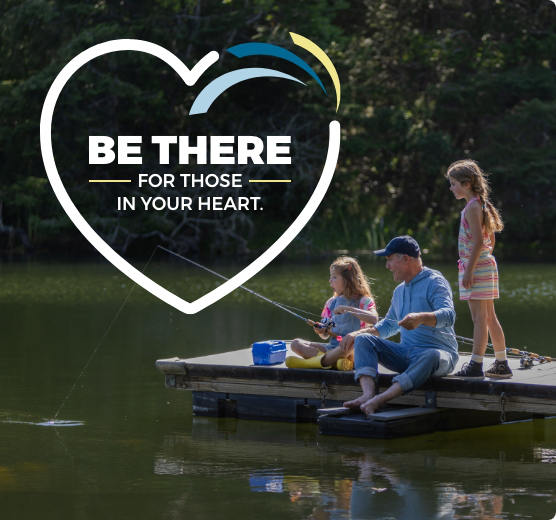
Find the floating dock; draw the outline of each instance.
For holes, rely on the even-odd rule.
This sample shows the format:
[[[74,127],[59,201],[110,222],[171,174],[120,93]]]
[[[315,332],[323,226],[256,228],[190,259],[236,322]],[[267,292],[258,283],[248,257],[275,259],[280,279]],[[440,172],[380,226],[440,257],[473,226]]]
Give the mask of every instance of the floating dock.
[[[270,366],[253,366],[250,348],[237,351],[190,359],[175,358],[158,360],[155,365],[164,375],[167,388],[193,391],[193,411],[195,416],[226,417],[293,422],[318,422],[321,434],[379,438],[391,438],[497,424],[508,421],[539,417],[556,416],[556,361],[523,369],[518,358],[509,359],[514,376],[510,379],[467,380],[447,377],[429,379],[425,386],[409,395],[397,397],[378,413],[368,417],[361,413],[344,414],[330,409],[341,408],[344,401],[355,399],[361,395],[361,389],[354,381],[354,373],[331,370],[289,369],[283,364]],[[390,386],[394,373],[380,366],[379,388],[381,392]],[[457,371],[469,356],[461,355]],[[495,359],[486,357],[485,366]]]

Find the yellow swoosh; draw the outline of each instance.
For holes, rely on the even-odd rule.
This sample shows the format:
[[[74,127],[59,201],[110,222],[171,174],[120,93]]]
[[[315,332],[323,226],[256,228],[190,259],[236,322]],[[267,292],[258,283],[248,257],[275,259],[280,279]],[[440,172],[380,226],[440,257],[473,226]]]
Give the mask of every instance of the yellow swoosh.
[[[334,84],[337,96],[337,112],[340,104],[341,91],[339,78],[336,70],[333,64],[323,50],[310,40],[300,35],[290,32],[293,42],[311,53],[323,64],[330,75]]]

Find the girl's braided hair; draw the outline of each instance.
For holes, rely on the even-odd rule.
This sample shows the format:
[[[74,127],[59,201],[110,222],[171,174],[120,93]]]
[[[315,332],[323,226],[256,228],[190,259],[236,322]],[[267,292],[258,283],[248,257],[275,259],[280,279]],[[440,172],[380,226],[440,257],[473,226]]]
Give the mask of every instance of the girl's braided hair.
[[[483,172],[476,161],[470,160],[460,160],[450,165],[446,174],[446,178],[451,178],[461,183],[470,182],[470,187],[478,196],[482,205],[483,219],[485,229],[488,234],[502,231],[504,225],[499,212],[492,204],[489,199],[490,189],[487,178],[487,174]]]
[[[351,257],[343,256],[336,259],[330,266],[330,270],[334,270],[342,277],[345,282],[344,296],[349,299],[360,298],[366,296],[371,298],[374,300],[370,287],[369,280],[364,274],[357,260]]]

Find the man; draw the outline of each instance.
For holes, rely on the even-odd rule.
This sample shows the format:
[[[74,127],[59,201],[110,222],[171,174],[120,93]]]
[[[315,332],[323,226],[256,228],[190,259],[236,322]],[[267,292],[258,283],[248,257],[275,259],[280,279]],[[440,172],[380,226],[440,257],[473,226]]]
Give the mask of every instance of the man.
[[[373,252],[379,256],[386,256],[386,268],[390,269],[396,282],[401,282],[394,292],[390,309],[384,318],[372,327],[348,334],[342,340],[341,347],[347,351],[354,343],[355,379],[362,386],[363,394],[360,398],[344,403],[347,408],[360,408],[365,414],[371,414],[388,401],[422,386],[429,377],[448,375],[458,362],[457,344],[453,328],[455,313],[450,285],[441,273],[423,266],[419,246],[415,240],[407,235],[393,238],[385,249]],[[378,363],[391,370],[399,372],[393,379],[393,384],[384,393],[376,395],[378,388]],[[384,339],[401,332],[401,342],[397,343]]]

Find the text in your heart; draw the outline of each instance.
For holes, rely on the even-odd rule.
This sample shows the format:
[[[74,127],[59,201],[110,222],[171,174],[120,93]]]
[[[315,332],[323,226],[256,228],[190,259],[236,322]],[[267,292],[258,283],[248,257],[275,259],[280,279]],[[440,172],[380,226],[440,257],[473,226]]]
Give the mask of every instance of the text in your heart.
[[[267,136],[266,143],[259,137],[251,136],[198,136],[195,141],[188,136],[153,136],[150,143],[158,147],[159,163],[165,165],[170,163],[170,153],[177,154],[179,164],[190,164],[192,158],[197,165],[257,164],[291,164],[290,150],[291,136]],[[235,196],[231,197],[203,197],[164,197],[139,197],[139,208],[160,211],[168,210],[177,211],[191,210],[234,211],[262,210],[260,197]],[[89,136],[89,164],[94,165],[110,164],[114,162],[125,165],[142,164],[141,150],[142,136],[117,136],[117,142],[109,136]],[[238,173],[232,174],[181,174],[177,177],[172,174],[150,174],[140,173],[138,181],[139,187],[189,188],[242,187],[242,175]],[[136,210],[136,197],[118,197],[118,211]]]

